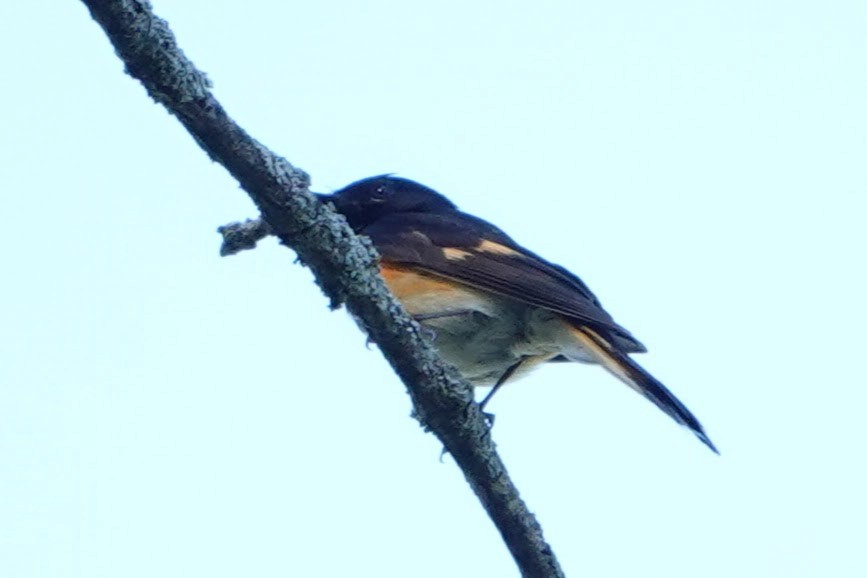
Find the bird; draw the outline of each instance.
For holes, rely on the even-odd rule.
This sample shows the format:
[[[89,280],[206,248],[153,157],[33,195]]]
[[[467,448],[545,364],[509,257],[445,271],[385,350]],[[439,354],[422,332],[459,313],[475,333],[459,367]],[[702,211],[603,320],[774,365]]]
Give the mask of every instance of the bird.
[[[321,202],[332,204],[356,233],[367,236],[380,254],[379,271],[389,289],[413,318],[430,331],[439,354],[475,387],[493,387],[480,404],[482,409],[499,388],[550,362],[566,361],[599,364],[688,430],[715,453],[719,453],[699,421],[675,395],[629,356],[646,351],[646,347],[624,328],[617,324],[584,282],[565,268],[550,262],[522,246],[493,224],[460,210],[447,197],[426,186],[406,178],[387,174],[360,179],[331,194],[315,193]]]

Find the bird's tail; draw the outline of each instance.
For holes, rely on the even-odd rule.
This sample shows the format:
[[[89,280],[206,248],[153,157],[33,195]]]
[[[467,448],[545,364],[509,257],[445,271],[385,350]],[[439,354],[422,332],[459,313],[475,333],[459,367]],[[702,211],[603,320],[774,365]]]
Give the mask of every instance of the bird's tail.
[[[596,332],[586,327],[577,327],[571,326],[570,331],[585,352],[590,353],[600,364],[626,384],[649,400],[678,423],[687,427],[706,445],[717,454],[720,453],[707,435],[697,418],[663,385],[627,355],[619,351],[608,341]]]

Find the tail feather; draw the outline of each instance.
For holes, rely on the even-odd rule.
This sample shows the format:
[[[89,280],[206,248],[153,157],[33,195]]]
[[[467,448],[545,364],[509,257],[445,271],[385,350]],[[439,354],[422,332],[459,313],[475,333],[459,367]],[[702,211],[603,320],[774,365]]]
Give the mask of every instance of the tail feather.
[[[649,400],[678,423],[690,429],[705,445],[718,454],[720,453],[707,435],[698,419],[663,385],[627,355],[619,351],[595,331],[585,327],[570,327],[571,331],[584,350],[591,353],[601,365],[626,384]]]

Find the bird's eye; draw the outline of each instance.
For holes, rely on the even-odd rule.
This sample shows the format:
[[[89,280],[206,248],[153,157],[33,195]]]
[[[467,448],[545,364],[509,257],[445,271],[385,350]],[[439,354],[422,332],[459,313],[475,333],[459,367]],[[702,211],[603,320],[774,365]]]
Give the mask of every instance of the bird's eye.
[[[375,188],[372,192],[371,197],[371,201],[378,203],[385,202],[387,198],[388,192],[385,186],[382,185]]]

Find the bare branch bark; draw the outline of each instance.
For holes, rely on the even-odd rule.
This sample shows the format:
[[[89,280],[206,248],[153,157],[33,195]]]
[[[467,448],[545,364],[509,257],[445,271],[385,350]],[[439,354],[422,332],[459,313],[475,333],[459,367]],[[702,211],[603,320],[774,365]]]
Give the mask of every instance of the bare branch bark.
[[[182,54],[167,23],[154,15],[147,0],[83,0],[95,20],[102,26],[130,75],[142,82],[150,96],[174,114],[211,158],[225,167],[255,201],[271,231],[298,254],[299,259],[313,270],[318,283],[335,308],[343,303],[362,323],[405,384],[413,401],[416,418],[427,428],[434,432],[453,456],[500,532],[524,576],[551,577],[564,576],[549,545],[544,540],[540,526],[524,504],[497,454],[484,419],[473,399],[471,389],[450,366],[444,364],[418,325],[403,310],[387,290],[378,273],[375,253],[368,240],[356,236],[343,219],[308,194],[309,176],[250,137],[230,117],[210,92],[207,78]],[[252,224],[248,241],[263,231]]]

